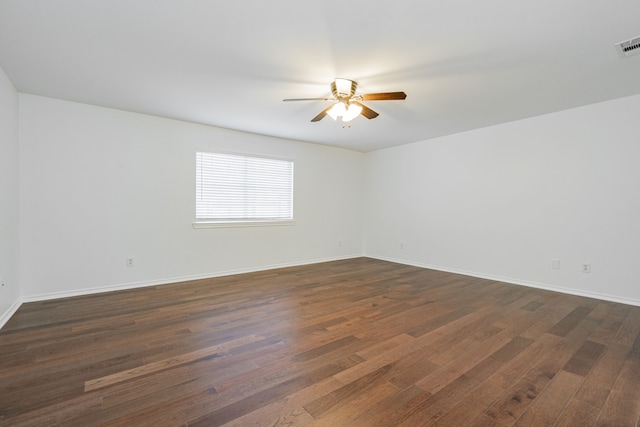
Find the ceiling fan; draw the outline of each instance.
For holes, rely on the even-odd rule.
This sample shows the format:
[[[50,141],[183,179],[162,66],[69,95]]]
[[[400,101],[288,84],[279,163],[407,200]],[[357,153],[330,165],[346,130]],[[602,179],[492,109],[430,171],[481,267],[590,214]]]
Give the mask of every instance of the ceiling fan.
[[[311,120],[311,122],[321,121],[327,114],[335,120],[339,118],[344,122],[350,121],[359,115],[372,119],[376,118],[379,114],[361,103],[361,101],[396,100],[402,100],[406,99],[406,93],[402,92],[391,92],[360,94],[356,94],[357,82],[348,79],[336,78],[331,84],[332,98],[308,98],[286,99],[282,101],[311,101],[315,100],[332,101],[337,101],[326,108]]]

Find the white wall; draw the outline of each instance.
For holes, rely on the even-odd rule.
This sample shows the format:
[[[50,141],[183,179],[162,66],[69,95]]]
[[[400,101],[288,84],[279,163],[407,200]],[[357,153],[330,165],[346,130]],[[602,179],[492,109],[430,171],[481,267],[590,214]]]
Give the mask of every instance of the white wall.
[[[364,154],[352,151],[261,136],[30,95],[20,94],[20,133],[21,281],[25,300],[72,294],[113,287],[164,282],[362,255],[362,207]],[[195,194],[195,148],[206,148],[253,154],[285,157],[295,160],[294,214],[297,220],[294,226],[193,229]],[[135,266],[126,267],[126,257],[135,257]]]
[[[365,255],[374,257],[632,303],[640,305],[640,287],[634,274],[640,247],[640,167],[640,126],[634,116],[640,109],[640,95],[366,154],[267,137],[29,95],[19,94],[20,166],[20,270],[16,271],[18,239],[17,134],[16,92],[5,77],[1,84],[2,172],[10,177],[0,183],[3,210],[0,267],[10,283],[0,313],[18,297],[17,277],[23,298],[27,300],[260,269]],[[194,154],[196,147],[291,158],[296,161],[295,202],[296,226],[286,227],[193,229],[194,201]],[[581,262],[591,262],[591,274],[579,272]],[[550,269],[553,257],[561,260],[561,270]],[[126,257],[135,257],[135,267],[126,267]],[[6,220],[3,206],[11,207]]]
[[[370,153],[366,160],[366,199],[365,253],[370,256],[413,264],[605,298],[640,305],[640,281],[637,269],[640,255],[640,121],[636,118],[640,108],[640,95]],[[591,262],[591,274],[580,272],[581,262]],[[553,258],[561,259],[561,269],[550,268]]]
[[[6,286],[0,287],[0,328],[18,306],[20,290],[19,285],[19,272],[18,268],[19,260],[19,188],[18,184],[19,170],[18,127],[18,93],[4,72],[0,68],[0,278],[2,278]]]

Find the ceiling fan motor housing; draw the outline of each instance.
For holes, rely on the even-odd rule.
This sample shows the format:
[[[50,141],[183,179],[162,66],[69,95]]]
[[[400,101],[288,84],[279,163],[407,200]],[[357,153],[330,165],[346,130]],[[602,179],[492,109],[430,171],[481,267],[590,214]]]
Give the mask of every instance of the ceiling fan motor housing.
[[[331,84],[332,93],[336,99],[340,100],[344,99],[348,99],[352,98],[355,94],[357,87],[357,82],[348,79],[336,78]]]

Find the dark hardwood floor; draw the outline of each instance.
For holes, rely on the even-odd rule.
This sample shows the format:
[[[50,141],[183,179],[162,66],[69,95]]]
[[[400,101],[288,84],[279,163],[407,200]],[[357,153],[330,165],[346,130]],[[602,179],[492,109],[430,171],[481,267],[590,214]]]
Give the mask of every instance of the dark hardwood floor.
[[[638,426],[640,413],[640,308],[364,258],[22,305],[0,332],[0,426],[376,426]]]

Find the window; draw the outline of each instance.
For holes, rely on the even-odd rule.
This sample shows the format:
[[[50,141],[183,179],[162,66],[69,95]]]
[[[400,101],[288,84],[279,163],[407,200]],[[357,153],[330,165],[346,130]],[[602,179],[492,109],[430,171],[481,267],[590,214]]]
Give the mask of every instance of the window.
[[[250,157],[242,155],[196,151],[196,221],[194,226],[239,225],[263,225],[267,223],[277,223],[284,224],[293,221],[293,162],[288,160],[254,157]]]

